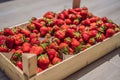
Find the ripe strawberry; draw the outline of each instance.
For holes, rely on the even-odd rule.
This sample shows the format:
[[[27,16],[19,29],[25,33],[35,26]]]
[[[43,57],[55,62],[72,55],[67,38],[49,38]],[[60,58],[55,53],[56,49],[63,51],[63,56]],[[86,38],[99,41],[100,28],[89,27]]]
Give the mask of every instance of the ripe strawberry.
[[[41,27],[40,30],[40,36],[43,37],[47,34],[48,30],[48,28],[46,27]]]
[[[0,35],[0,45],[2,45],[6,43],[6,36],[2,35]]]
[[[36,29],[34,29],[33,32],[34,33],[38,34],[40,32]]]
[[[78,25],[79,25],[79,21],[80,23],[79,19],[75,19],[73,22],[73,24]]]
[[[59,46],[59,51],[60,53],[69,54],[69,48],[68,44],[64,43],[61,43]]]
[[[21,45],[22,43],[26,41],[26,39],[24,35],[19,33],[20,34],[16,34],[13,36],[15,40],[15,44],[17,45]]]
[[[43,71],[39,66],[37,69],[37,73],[42,72]]]
[[[23,43],[22,47],[22,51],[25,52],[29,52],[30,50],[30,43],[24,42],[26,43]]]
[[[12,49],[14,47],[15,43],[15,39],[11,36],[9,36],[8,38],[7,36],[6,44],[8,48]]]
[[[83,40],[87,42],[89,40],[90,36],[89,34],[85,33],[82,34]]]
[[[63,60],[57,57],[54,57],[52,61],[53,66],[54,65],[62,61]]]
[[[96,43],[96,42],[95,38],[90,38],[88,41],[88,43],[92,45]]]
[[[111,29],[107,29],[106,32],[106,37],[110,37],[115,34],[115,30]]]
[[[32,54],[36,54],[39,55],[43,52],[43,48],[40,46],[32,46],[30,50],[31,55]]]
[[[79,28],[79,30],[81,33],[85,31],[85,29],[86,29],[84,25],[80,25]]]
[[[72,21],[69,19],[65,19],[65,23],[68,25],[72,24]]]
[[[69,14],[69,19],[72,21],[76,19],[77,18],[76,15],[72,14]]]
[[[44,69],[48,68],[48,67],[50,63],[50,61],[47,55],[48,54],[41,54],[38,58],[38,65],[40,68],[44,70]]]
[[[115,27],[111,24],[113,23],[105,23],[105,26],[107,29],[110,28],[114,29]]]
[[[73,55],[74,54],[74,50],[71,48],[69,48],[69,55]]]
[[[21,60],[20,62],[19,60],[16,64],[16,66],[22,70],[23,68]]]
[[[80,43],[77,39],[73,38],[72,37],[71,46],[74,48],[80,45]]]
[[[68,18],[69,12],[66,10],[62,11],[62,13],[63,13],[65,18]]]
[[[14,35],[14,33],[11,28],[4,28],[4,35],[9,36],[10,35]]]
[[[41,43],[40,42],[38,38],[32,38],[30,41],[30,42],[32,45],[37,44],[37,45]]]
[[[32,24],[28,24],[27,27],[28,29],[32,31],[36,28],[35,24],[31,23]]]
[[[74,25],[70,25],[70,28],[76,30],[74,31],[78,31],[78,27],[77,26],[73,24]]]
[[[21,33],[25,35],[27,37],[29,37],[31,32],[29,30],[25,29],[21,29]]]
[[[64,40],[64,44],[65,43],[69,45],[71,42],[71,38],[70,37],[66,37]]]
[[[69,29],[70,26],[66,25],[62,25],[61,28],[63,30],[65,30]]]
[[[39,37],[37,36],[39,35],[35,33],[31,33],[30,35],[30,39],[35,38]]]
[[[81,36],[79,32],[75,31],[77,32],[74,32],[74,39],[75,37],[78,41],[79,40]]]
[[[1,45],[0,48],[0,52],[8,52],[8,49],[5,44],[3,45]]]
[[[75,30],[73,29],[67,29],[66,31],[66,35],[69,37],[73,38],[74,36],[74,34]]]
[[[44,25],[41,24],[36,20],[32,22],[36,27],[38,30]]]
[[[61,30],[59,30],[55,32],[54,36],[60,39],[64,39],[65,37],[65,32]]]
[[[62,43],[61,42],[59,38],[53,37],[52,40],[52,42],[54,42],[58,44]]]
[[[101,20],[105,23],[108,21],[107,17],[102,17]]]
[[[101,42],[102,41],[106,38],[104,34],[98,33],[96,36],[96,40],[97,42]]]
[[[49,18],[53,18],[55,15],[56,14],[51,11],[49,11],[45,13],[44,16],[44,17]]]
[[[63,13],[59,13],[58,15],[57,13],[57,18],[60,19],[64,20],[65,18],[64,14]]]
[[[50,49],[54,49],[57,50],[58,46],[58,45],[56,42],[52,42],[49,46]]]
[[[89,33],[90,37],[96,37],[96,36],[98,32],[97,30],[90,30]]]
[[[60,30],[60,27],[56,25],[54,27],[53,25],[53,30],[54,32]]]
[[[81,10],[81,8],[76,8],[74,9],[76,12],[80,12]]]
[[[48,49],[47,52],[49,59],[52,61],[54,57],[58,57],[58,52],[54,49]]]
[[[80,15],[82,16],[82,20],[85,20],[87,17],[88,11],[86,10],[81,10]]]
[[[55,23],[56,25],[60,26],[64,24],[64,21],[61,19],[57,19]]]

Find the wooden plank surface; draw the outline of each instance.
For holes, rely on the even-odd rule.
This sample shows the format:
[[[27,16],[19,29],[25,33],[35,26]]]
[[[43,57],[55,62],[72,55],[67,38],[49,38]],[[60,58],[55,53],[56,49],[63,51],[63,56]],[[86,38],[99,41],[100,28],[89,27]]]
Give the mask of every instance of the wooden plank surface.
[[[10,0],[4,0],[0,1],[0,29],[3,29],[1,28],[6,27],[21,23],[27,21],[32,17],[34,16],[37,17],[41,17],[45,12],[49,10],[52,11],[60,11],[64,9],[72,7],[72,0],[50,0],[52,1],[46,0]],[[92,64],[77,72],[71,75],[65,79],[63,80],[120,80],[120,47],[109,54],[102,58]],[[111,19],[118,24],[120,24],[120,0],[85,0],[81,0],[81,6],[87,6],[91,12],[92,12],[97,15],[102,16],[106,16]],[[0,71],[0,80],[9,80],[5,75],[4,73]]]

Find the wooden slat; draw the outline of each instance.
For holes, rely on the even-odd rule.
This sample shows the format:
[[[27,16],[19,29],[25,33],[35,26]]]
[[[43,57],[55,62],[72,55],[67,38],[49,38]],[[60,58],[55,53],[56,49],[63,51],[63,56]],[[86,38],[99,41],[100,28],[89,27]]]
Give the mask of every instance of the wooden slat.
[[[72,8],[73,6],[73,8],[77,8],[81,6],[80,5],[81,0],[73,0]]]
[[[22,54],[23,68],[23,72],[27,75],[28,79],[31,77],[36,75],[37,73],[37,55],[33,54]]]

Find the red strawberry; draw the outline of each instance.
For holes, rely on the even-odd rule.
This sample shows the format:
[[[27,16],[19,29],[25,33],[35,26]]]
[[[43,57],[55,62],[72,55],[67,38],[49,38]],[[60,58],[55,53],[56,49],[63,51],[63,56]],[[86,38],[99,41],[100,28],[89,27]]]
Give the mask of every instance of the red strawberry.
[[[72,37],[71,46],[74,48],[80,45],[80,43],[77,39],[73,38]]]
[[[58,44],[60,44],[60,42],[61,42],[59,38],[54,37],[53,36],[52,41]]]
[[[64,21],[61,19],[57,19],[56,21],[56,25],[60,26],[64,24]]]
[[[36,21],[31,22],[35,25],[38,30],[44,25],[41,24],[37,21]]]
[[[54,36],[60,39],[64,39],[65,35],[65,32],[61,30],[59,30],[55,32]]]
[[[61,29],[65,30],[69,29],[70,26],[66,25],[62,25],[61,28]]]
[[[75,19],[73,22],[73,24],[78,25],[79,23],[79,19]]]
[[[87,16],[88,11],[86,10],[81,10],[80,15],[82,16],[82,20],[84,20],[88,17]]]
[[[74,36],[74,34],[75,30],[73,29],[67,29],[66,31],[66,35],[69,37],[73,38]]]
[[[61,12],[63,13],[65,18],[69,18],[68,17],[69,14],[67,10],[65,10]]]
[[[56,42],[52,42],[49,46],[50,49],[55,49],[55,51],[58,47],[58,44]]]
[[[0,45],[2,45],[6,43],[6,36],[0,35]]]
[[[58,57],[58,52],[54,49],[48,49],[47,52],[48,55],[50,60],[53,60],[54,57]]]
[[[110,37],[115,34],[115,30],[111,29],[107,29],[106,32],[106,37]]]
[[[37,38],[39,36],[35,33],[31,33],[30,35],[30,39],[35,38]]]
[[[90,37],[90,35],[86,33],[83,33],[82,36],[84,41],[88,41]]]
[[[72,14],[69,14],[69,19],[73,20],[72,21],[76,19],[77,18],[76,15]]]
[[[62,61],[63,60],[57,57],[54,57],[52,61],[53,66],[54,65]]]
[[[65,23],[68,25],[72,24],[72,21],[69,19],[65,19]]]
[[[81,8],[76,8],[74,9],[76,12],[80,12],[81,10]]]
[[[38,38],[32,38],[30,41],[30,42],[32,45],[37,44],[37,45],[41,43],[40,42]]]
[[[51,11],[49,11],[45,13],[44,16],[45,17],[49,18],[53,18],[55,15],[56,14]]]
[[[37,69],[37,73],[42,72],[43,71],[39,66]]]
[[[4,28],[4,35],[9,36],[10,35],[14,35],[14,33],[11,28]]]
[[[104,34],[98,33],[96,36],[96,40],[97,42],[101,42],[102,41],[106,38]]]
[[[50,61],[47,55],[48,54],[41,54],[38,58],[38,65],[40,68],[44,70],[44,69],[48,68],[48,67],[50,63]]]
[[[64,40],[64,43],[67,43],[69,45],[71,42],[71,38],[70,37],[66,37]]]
[[[36,29],[34,29],[33,32],[34,33],[38,34],[40,32]]]
[[[85,26],[84,25],[80,25],[79,28],[80,32],[84,32],[85,30]]]
[[[60,27],[56,25],[54,27],[53,25],[53,30],[54,32],[60,30]]]
[[[88,43],[92,45],[96,43],[95,38],[90,38],[88,41]]]
[[[113,23],[105,23],[105,26],[107,29],[110,28],[114,29],[115,27],[111,24]]]
[[[0,52],[8,52],[8,47],[7,49],[6,45],[1,45],[0,48]]]
[[[30,36],[30,31],[26,29],[22,29],[21,32],[23,34],[27,37]]]
[[[74,39],[75,37],[78,41],[79,40],[81,36],[79,32],[75,31],[77,32],[74,32]]]
[[[47,34],[48,30],[48,28],[46,27],[41,27],[40,29],[40,33],[41,37],[43,37]]]
[[[9,36],[8,38],[7,36],[6,44],[8,48],[12,49],[14,47],[15,43],[15,39],[13,37]]]
[[[65,17],[63,13],[59,13],[57,16],[58,19],[63,19],[64,21]]]
[[[89,34],[91,37],[96,37],[96,36],[98,32],[97,30],[91,30],[90,29]]]
[[[108,21],[107,17],[102,17],[101,20],[105,23]]]
[[[20,34],[17,34],[13,36],[15,40],[15,44],[17,45],[21,45],[22,43],[26,41],[26,39],[24,35],[19,33]]]
[[[20,62],[19,60],[16,64],[16,66],[22,70],[23,68],[21,60]]]
[[[28,29],[32,31],[36,28],[35,25],[36,24],[30,23],[32,24],[28,24],[27,27]]]
[[[69,54],[69,48],[68,44],[64,43],[61,43],[59,46],[59,51],[60,53]]]
[[[22,46],[22,51],[25,52],[29,52],[30,50],[30,43],[25,42]]]
[[[31,55],[32,54],[36,54],[39,55],[43,52],[43,48],[40,46],[32,46],[30,50]]]

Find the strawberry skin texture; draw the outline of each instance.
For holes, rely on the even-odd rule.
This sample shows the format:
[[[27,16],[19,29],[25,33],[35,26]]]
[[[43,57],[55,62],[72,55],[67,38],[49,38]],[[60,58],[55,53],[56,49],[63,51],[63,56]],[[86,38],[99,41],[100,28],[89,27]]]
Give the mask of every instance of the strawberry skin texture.
[[[112,29],[107,29],[106,32],[106,37],[110,37],[115,34],[115,31]]]
[[[59,30],[55,33],[55,37],[56,37],[60,39],[64,39],[65,35],[65,32],[61,30]]]
[[[20,62],[19,60],[16,64],[16,66],[22,70],[23,68],[21,60]]]
[[[48,54],[41,54],[38,58],[38,65],[40,68],[44,70],[44,69],[48,68],[48,67],[50,63],[50,61],[47,55]]]
[[[25,52],[29,52],[30,50],[30,43],[25,42],[22,46],[22,51]]]
[[[52,61],[53,66],[54,65],[62,61],[63,60],[57,57],[54,57]]]
[[[30,50],[31,55],[32,54],[36,54],[39,55],[43,52],[43,48],[40,46],[32,46]]]

